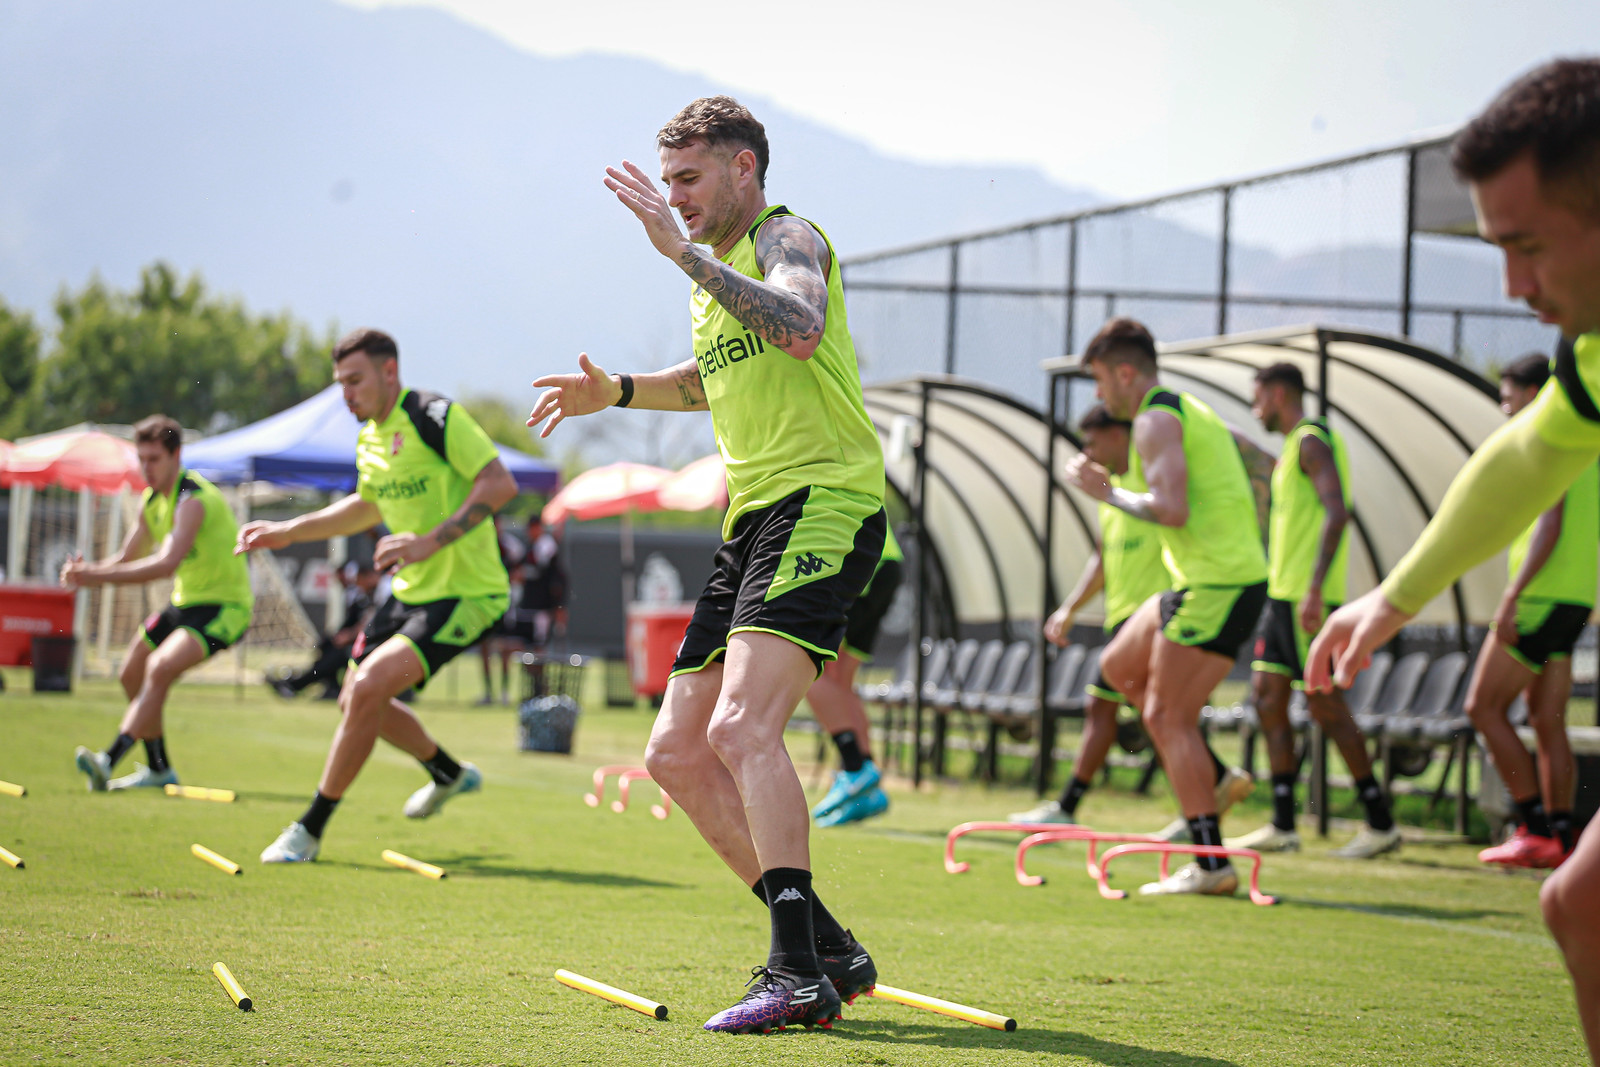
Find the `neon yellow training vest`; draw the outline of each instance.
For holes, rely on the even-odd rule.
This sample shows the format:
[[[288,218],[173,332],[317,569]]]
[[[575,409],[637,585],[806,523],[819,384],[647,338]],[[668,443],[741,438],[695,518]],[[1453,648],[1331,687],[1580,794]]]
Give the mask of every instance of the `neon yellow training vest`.
[[[1104,576],[1104,630],[1109,631],[1130,616],[1151,596],[1172,588],[1172,577],[1165,564],[1157,525],[1136,518],[1111,505],[1102,503],[1098,509],[1101,537],[1101,557]],[[1114,474],[1111,479],[1113,485],[1123,484]]]
[[[1570,486],[1565,496],[1560,535],[1551,555],[1522,593],[1518,600],[1538,600],[1594,607],[1600,568],[1600,464],[1591,464]],[[1514,579],[1527,556],[1536,522],[1517,537],[1509,548],[1509,576]]]
[[[1348,510],[1352,500],[1347,454],[1343,439],[1321,420],[1304,419],[1289,431],[1272,476],[1269,530],[1269,597],[1297,603],[1307,594],[1317,558],[1327,513],[1309,476],[1301,467],[1300,448],[1306,437],[1316,437],[1329,446],[1339,475],[1344,502]],[[1343,604],[1346,599],[1349,535],[1347,524],[1325,577],[1322,592],[1325,604]]]
[[[231,604],[252,607],[253,601],[247,557],[234,554],[238,528],[236,519],[221,492],[209,480],[181,468],[169,493],[158,496],[151,487],[144,490],[141,503],[144,521],[154,549],[171,534],[177,505],[188,496],[198,499],[204,507],[204,517],[192,547],[175,571],[170,603],[179,607],[198,604]]]

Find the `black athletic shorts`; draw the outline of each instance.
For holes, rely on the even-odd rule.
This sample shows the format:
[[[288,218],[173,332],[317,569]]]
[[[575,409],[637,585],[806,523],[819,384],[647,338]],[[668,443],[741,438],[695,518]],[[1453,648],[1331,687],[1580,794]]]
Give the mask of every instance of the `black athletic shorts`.
[[[190,631],[209,656],[228,648],[239,640],[248,628],[251,618],[251,606],[244,604],[192,604],[181,607],[169,604],[164,610],[147,618],[141,628],[141,636],[151,650],[156,650],[175,630],[184,629]]]
[[[1105,679],[1102,670],[1097,664],[1096,674],[1093,680],[1085,686],[1085,691],[1089,696],[1107,700],[1119,704],[1127,704],[1126,698],[1118,691],[1109,685]],[[1131,615],[1119,621],[1107,631],[1106,645],[1113,641],[1132,616]]]
[[[716,552],[713,572],[702,592],[672,668],[673,675],[697,671],[723,659],[731,634],[759,630],[785,637],[806,649],[820,673],[822,663],[835,658],[845,636],[847,612],[870,580],[883,551],[887,521],[880,500],[863,494],[814,485],[739,518],[728,541]]]
[[[1517,605],[1518,643],[1514,646],[1503,646],[1512,657],[1536,673],[1540,673],[1551,659],[1569,658],[1587,623],[1592,609],[1581,604],[1519,599]]]
[[[1267,583],[1261,582],[1249,586],[1199,587],[1172,590],[1160,595],[1162,634],[1175,643],[1216,653],[1231,659],[1236,658],[1240,649],[1253,633],[1267,597]]]
[[[892,605],[897,591],[903,580],[903,566],[900,560],[889,560],[880,564],[866,588],[851,607],[847,615],[844,649],[863,662],[870,660],[882,620]]]
[[[450,598],[415,604],[405,603],[392,596],[380,605],[357,638],[350,659],[358,664],[391,638],[398,638],[410,644],[422,662],[426,674],[417,687],[423,686],[446,663],[479,640],[507,610],[508,595],[482,597]]]
[[[1304,665],[1313,635],[1300,626],[1297,603],[1269,597],[1257,628],[1252,671],[1277,674],[1289,678],[1294,688],[1303,688]],[[1330,616],[1340,605],[1327,603],[1326,610]]]

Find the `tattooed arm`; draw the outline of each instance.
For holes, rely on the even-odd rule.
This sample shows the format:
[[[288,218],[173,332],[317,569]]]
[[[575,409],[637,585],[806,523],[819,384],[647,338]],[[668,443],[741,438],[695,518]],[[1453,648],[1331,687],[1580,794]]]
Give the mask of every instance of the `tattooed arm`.
[[[469,495],[458,510],[428,534],[402,533],[389,535],[379,541],[374,553],[374,568],[381,572],[388,569],[422,561],[446,546],[458,540],[510,502],[518,494],[515,481],[500,459],[496,458],[488,463],[475,477]]]
[[[707,253],[702,247],[690,244],[678,255],[678,265],[739,321],[762,338],[798,359],[807,359],[815,350],[824,329],[827,301],[827,273],[831,265],[827,243],[811,225],[794,216],[778,216],[766,221],[756,236],[756,251],[764,279],[752,279]]]
[[[1171,527],[1181,527],[1188,521],[1187,482],[1187,462],[1182,446],[1182,428],[1177,419],[1164,411],[1146,411],[1134,419],[1132,447],[1137,448],[1149,491],[1140,493],[1110,484],[1108,471],[1081,453],[1068,463],[1066,474],[1071,483],[1091,496],[1141,520]]]
[[[534,427],[548,419],[540,433],[541,438],[548,437],[557,425],[566,418],[593,413],[615,405],[622,397],[621,375],[608,374],[584,353],[580,353],[578,373],[538,377],[532,384],[544,389],[527,419],[527,426]],[[628,407],[638,409],[674,411],[706,410],[707,403],[695,359],[691,359],[664,370],[631,376],[634,391]]]

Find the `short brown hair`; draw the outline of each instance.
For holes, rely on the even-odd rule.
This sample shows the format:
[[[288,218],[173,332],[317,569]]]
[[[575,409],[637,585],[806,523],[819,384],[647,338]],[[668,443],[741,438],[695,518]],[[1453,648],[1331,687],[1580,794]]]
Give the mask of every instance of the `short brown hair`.
[[[1091,340],[1080,359],[1084,367],[1093,362],[1116,363],[1128,363],[1147,373],[1153,373],[1157,367],[1156,343],[1148,328],[1138,321],[1128,317],[1117,317],[1106,322]]]
[[[1279,362],[1263,367],[1257,371],[1254,379],[1257,384],[1263,386],[1276,384],[1288,388],[1297,396],[1303,395],[1305,391],[1304,375],[1298,366],[1287,362]]]
[[[732,146],[738,149],[750,149],[756,157],[758,183],[764,189],[769,157],[768,143],[763,125],[737,100],[724,94],[698,99],[686,106],[658,132],[658,147],[682,148],[699,139],[712,147]]]
[[[1500,370],[1500,378],[1526,389],[1541,389],[1550,377],[1550,358],[1543,353],[1533,352],[1518,358]]]
[[[1078,428],[1080,433],[1085,433],[1110,429],[1120,429],[1131,432],[1132,425],[1131,421],[1115,418],[1103,404],[1096,404],[1085,413],[1079,421]]]
[[[180,424],[174,419],[163,414],[152,414],[134,425],[134,440],[136,444],[160,443],[169,454],[176,453],[182,445],[182,430]]]
[[[1493,176],[1525,153],[1531,153],[1542,186],[1559,188],[1568,205],[1600,222],[1600,57],[1556,60],[1537,67],[1512,83],[1458,134],[1452,149],[1452,164],[1459,178],[1477,182]]]
[[[370,328],[358,328],[348,333],[337,342],[332,351],[332,360],[336,365],[345,357],[358,352],[365,352],[372,360],[387,359],[398,359],[398,347],[393,338],[385,332]]]

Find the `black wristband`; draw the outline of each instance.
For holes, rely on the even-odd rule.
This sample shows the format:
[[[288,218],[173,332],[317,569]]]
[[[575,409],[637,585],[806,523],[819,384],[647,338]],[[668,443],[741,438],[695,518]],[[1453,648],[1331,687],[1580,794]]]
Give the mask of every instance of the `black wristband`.
[[[614,405],[618,407],[629,407],[634,394],[634,388],[632,376],[625,373],[619,373],[618,377],[621,390],[621,395]]]

